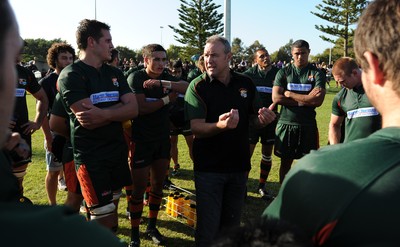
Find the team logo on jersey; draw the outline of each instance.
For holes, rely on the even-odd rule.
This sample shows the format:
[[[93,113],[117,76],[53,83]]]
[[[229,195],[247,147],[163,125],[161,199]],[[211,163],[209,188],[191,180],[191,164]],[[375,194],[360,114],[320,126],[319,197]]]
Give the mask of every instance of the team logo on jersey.
[[[117,87],[119,87],[119,83],[117,79],[118,78],[112,78],[113,85]]]
[[[240,88],[242,89],[239,89],[240,95],[242,98],[247,98],[247,91],[248,93],[247,89],[243,88]]]
[[[313,75],[309,75],[308,77],[308,81],[311,82],[315,81],[315,79]]]
[[[19,84],[22,85],[26,86],[27,84],[27,83],[26,79],[20,78],[19,80]]]

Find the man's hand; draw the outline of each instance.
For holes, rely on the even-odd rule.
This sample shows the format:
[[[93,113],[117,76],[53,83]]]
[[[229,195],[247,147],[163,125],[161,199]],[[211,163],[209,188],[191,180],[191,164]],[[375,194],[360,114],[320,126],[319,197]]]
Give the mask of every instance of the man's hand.
[[[21,124],[21,128],[25,128],[23,132],[26,135],[30,135],[32,134],[41,127],[40,124],[37,123],[32,121],[28,121],[28,122],[22,125]]]
[[[171,103],[175,102],[178,97],[179,93],[175,92],[170,92],[168,95],[170,102],[173,102]]]
[[[221,129],[233,129],[237,127],[239,120],[239,114],[237,109],[231,109],[231,111],[227,113],[222,114],[219,116],[219,120],[217,124],[217,127]]]
[[[89,129],[93,129],[98,127],[104,125],[104,123],[109,122],[107,119],[105,115],[105,111],[101,110],[101,109],[93,105],[88,105],[84,103],[82,103],[82,107],[86,109],[85,111],[76,112],[75,116],[81,125],[85,128]]]
[[[53,139],[51,135],[47,138],[46,136],[45,141],[45,146],[47,150],[47,151],[52,152],[52,147]]]
[[[320,87],[317,87],[313,88],[311,92],[308,94],[314,96],[319,96],[317,95],[321,94],[322,89]]]
[[[161,87],[161,83],[160,80],[156,79],[149,79],[143,82],[143,88],[152,89],[150,88],[157,87]]]
[[[261,126],[263,127],[272,122],[276,119],[276,115],[274,111],[273,113],[273,109],[275,108],[275,104],[273,102],[268,108],[264,107],[259,109],[258,114],[258,119]]]
[[[15,128],[16,124],[16,121],[12,120],[11,120],[9,124],[9,129],[11,129],[11,130]]]

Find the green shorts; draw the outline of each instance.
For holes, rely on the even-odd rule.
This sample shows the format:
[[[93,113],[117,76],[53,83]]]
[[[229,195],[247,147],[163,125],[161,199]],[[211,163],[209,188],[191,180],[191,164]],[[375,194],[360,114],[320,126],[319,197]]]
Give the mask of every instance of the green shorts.
[[[135,151],[133,156],[132,169],[146,167],[150,165],[153,161],[161,159],[170,159],[170,149],[171,147],[169,137],[161,140],[153,142],[135,142]]]
[[[113,192],[121,189],[125,186],[132,184],[131,174],[129,169],[127,157],[121,155],[121,158],[115,160],[104,160],[93,162],[86,162],[77,166],[77,175],[81,188],[82,194],[88,206],[98,205],[101,206],[109,204],[113,198]]]
[[[311,150],[315,150],[319,148],[319,139],[318,130],[316,126],[307,126],[286,124],[282,123],[278,123],[276,129],[276,137],[275,141],[274,154],[280,158],[293,159],[298,159],[309,153]]]

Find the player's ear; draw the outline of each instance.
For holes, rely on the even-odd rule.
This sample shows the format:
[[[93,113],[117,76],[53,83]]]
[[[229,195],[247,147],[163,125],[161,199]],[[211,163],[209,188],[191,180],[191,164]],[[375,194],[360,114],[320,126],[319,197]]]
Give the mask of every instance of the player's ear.
[[[377,56],[371,52],[370,51],[366,51],[363,55],[367,61],[369,66],[368,70],[370,78],[370,81],[376,84],[378,84],[382,85],[385,81],[383,72],[379,65],[379,61]]]

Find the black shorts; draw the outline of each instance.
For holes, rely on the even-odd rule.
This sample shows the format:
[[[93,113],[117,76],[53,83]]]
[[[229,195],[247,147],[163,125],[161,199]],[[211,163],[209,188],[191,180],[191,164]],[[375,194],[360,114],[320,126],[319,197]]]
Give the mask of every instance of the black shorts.
[[[169,138],[163,138],[165,139],[153,142],[135,142],[135,150],[133,158],[133,161],[131,165],[132,169],[146,167],[150,165],[154,161],[160,159],[170,159],[170,149],[171,147]]]
[[[294,159],[298,159],[309,153],[311,150],[315,150],[319,148],[319,139],[318,130],[316,126],[311,126],[297,125],[278,123],[276,129],[276,135],[274,151],[275,155],[281,158]]]
[[[273,145],[275,141],[275,132],[277,121],[273,121],[265,127],[260,129],[254,128],[249,127],[249,143],[255,145],[256,145],[259,140],[262,145]]]
[[[132,184],[131,174],[129,169],[127,157],[122,157],[114,160],[104,160],[93,162],[86,162],[77,166],[77,175],[81,188],[82,194],[88,206],[100,205],[101,206],[109,204],[113,198],[113,192],[121,189],[125,186]]]
[[[175,127],[171,121],[170,128],[170,136],[176,136],[180,134],[184,136],[188,136],[192,135],[192,132],[190,127],[190,123],[188,120],[185,125],[181,127]]]

